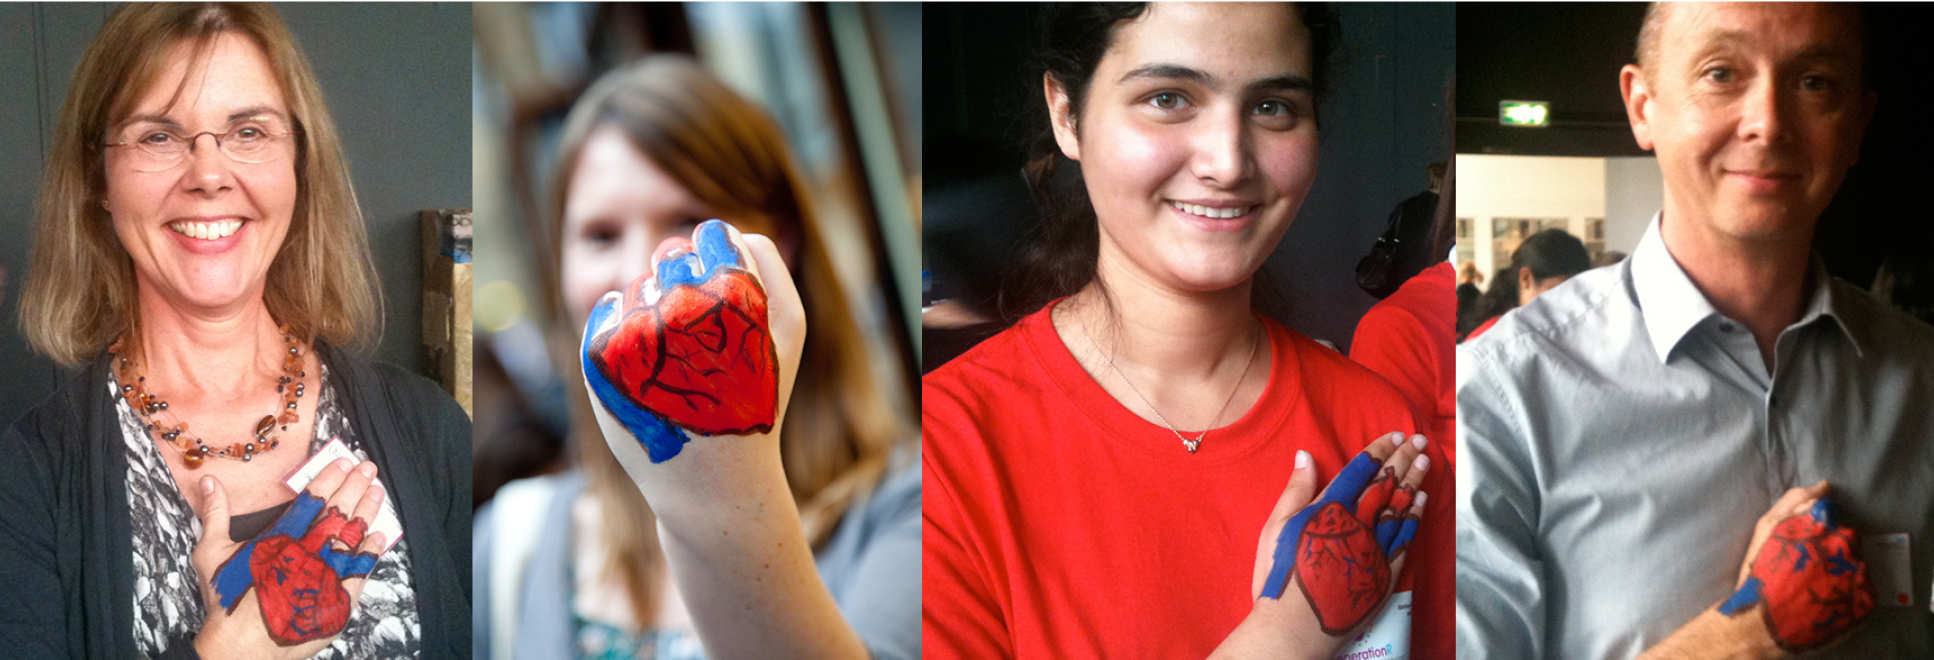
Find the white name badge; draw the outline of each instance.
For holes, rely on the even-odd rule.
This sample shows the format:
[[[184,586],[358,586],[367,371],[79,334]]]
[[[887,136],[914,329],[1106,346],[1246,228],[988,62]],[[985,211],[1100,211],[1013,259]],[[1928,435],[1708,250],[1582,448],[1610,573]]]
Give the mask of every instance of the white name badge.
[[[1338,660],[1401,660],[1409,657],[1411,625],[1412,591],[1404,591],[1392,594],[1382,611],[1367,629],[1349,642],[1344,647],[1334,658]]]

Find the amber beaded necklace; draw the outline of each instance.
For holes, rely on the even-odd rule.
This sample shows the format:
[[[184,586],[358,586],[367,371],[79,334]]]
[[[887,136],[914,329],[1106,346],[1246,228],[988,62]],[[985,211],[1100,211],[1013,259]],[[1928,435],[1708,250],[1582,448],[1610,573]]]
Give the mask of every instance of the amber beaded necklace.
[[[188,434],[188,423],[175,418],[169,411],[169,403],[147,389],[146,378],[124,349],[127,337],[118,338],[107,350],[114,357],[113,366],[122,396],[141,417],[146,431],[182,452],[185,465],[191,469],[200,467],[204,459],[212,456],[249,462],[255,454],[266,452],[279,446],[279,438],[271,435],[279,427],[284,432],[298,420],[298,400],[306,391],[306,372],[303,368],[302,346],[288,326],[281,326],[286,350],[283,362],[283,375],[278,378],[276,390],[283,400],[283,409],[277,414],[265,415],[254,425],[250,441],[230,443],[227,447],[211,447],[202,436]]]

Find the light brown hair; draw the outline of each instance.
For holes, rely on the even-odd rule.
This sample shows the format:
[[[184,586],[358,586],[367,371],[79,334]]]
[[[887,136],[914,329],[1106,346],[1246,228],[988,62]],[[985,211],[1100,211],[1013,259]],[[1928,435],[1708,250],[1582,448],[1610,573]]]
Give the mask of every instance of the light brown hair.
[[[109,128],[130,113],[138,95],[160,75],[174,46],[188,43],[195,58],[207,58],[219,34],[239,34],[261,49],[286,97],[296,135],[295,172],[299,189],[289,231],[269,269],[263,296],[271,316],[303,337],[318,337],[343,346],[363,346],[381,333],[380,301],[362,214],[352,187],[340,141],[314,73],[281,19],[268,6],[252,4],[130,4],[115,11],[85,52],[60,112],[38,199],[27,284],[21,303],[21,326],[30,346],[65,365],[93,358],[116,337],[139,328],[134,267],[101,203],[106,197],[104,146]]]
[[[591,133],[604,126],[619,128],[640,152],[724,218],[760,216],[773,222],[775,243],[798,248],[788,259],[805,306],[809,328],[780,443],[783,466],[810,543],[823,543],[850,505],[879,483],[892,445],[911,435],[907,421],[888,402],[874,378],[864,341],[836,275],[802,178],[778,127],[764,111],[734,92],[690,58],[674,55],[653,55],[604,75],[578,100],[565,122],[551,185],[550,212],[552,246],[561,245],[565,197],[581,151]],[[596,430],[578,369],[566,368],[575,413],[573,441],[590,492],[600,500],[601,532],[612,549],[607,569],[618,574],[642,619],[650,615],[653,576],[644,567],[658,564],[655,529],[644,502]],[[554,269],[547,295],[573,353],[578,344]],[[575,355],[559,364],[578,365]]]

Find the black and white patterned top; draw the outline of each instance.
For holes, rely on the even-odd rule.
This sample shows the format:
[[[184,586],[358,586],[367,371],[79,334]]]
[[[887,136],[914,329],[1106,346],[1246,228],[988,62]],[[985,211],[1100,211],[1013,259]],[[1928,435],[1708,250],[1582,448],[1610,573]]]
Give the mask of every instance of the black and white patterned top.
[[[132,407],[119,394],[119,387],[111,372],[108,379],[126,446],[134,576],[134,635],[138,652],[149,657],[164,652],[173,638],[191,637],[201,629],[206,612],[198,586],[202,581],[191,560],[192,551],[202,532],[200,521],[182,495],[158,448]],[[421,647],[421,628],[410,576],[408,540],[401,540],[383,557],[370,575],[343,632],[313,657],[320,659],[417,657]],[[315,430],[308,454],[313,455],[332,438],[339,438],[359,458],[368,459],[338,402],[326,366],[320,372]]]

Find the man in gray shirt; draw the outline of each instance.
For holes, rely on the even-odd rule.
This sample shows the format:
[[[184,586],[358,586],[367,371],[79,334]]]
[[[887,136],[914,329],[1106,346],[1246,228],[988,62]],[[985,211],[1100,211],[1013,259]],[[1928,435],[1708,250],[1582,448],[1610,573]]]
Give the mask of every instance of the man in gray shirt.
[[[1490,332],[1460,348],[1458,358],[1458,648],[1460,657],[1772,657],[1823,646],[1832,654],[1865,657],[1934,657],[1934,618],[1927,606],[1934,559],[1934,331],[1829,275],[1809,251],[1815,224],[1854,161],[1876,98],[1864,84],[1859,11],[1855,6],[1682,4],[1653,6],[1640,34],[1637,64],[1623,67],[1620,84],[1633,134],[1641,147],[1655,151],[1664,179],[1663,207],[1628,260],[1581,275],[1503,318]]]

